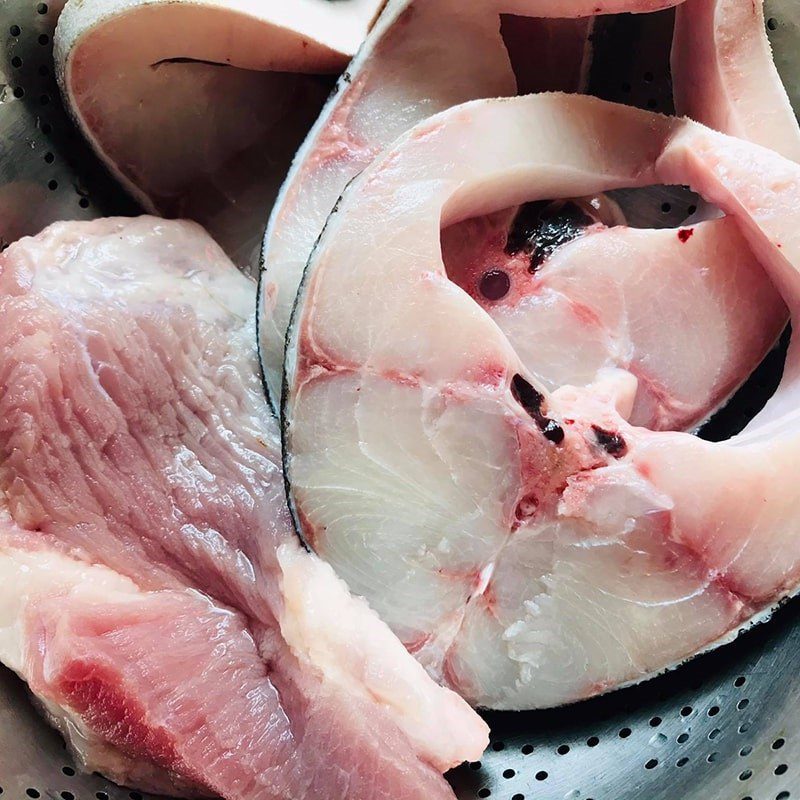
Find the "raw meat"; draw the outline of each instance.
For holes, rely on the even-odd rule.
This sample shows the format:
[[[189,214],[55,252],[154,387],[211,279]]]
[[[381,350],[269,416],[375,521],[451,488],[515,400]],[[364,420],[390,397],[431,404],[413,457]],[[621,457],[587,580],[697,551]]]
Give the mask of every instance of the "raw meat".
[[[685,364],[715,364],[719,323],[728,324],[732,351],[751,347],[735,306],[752,291],[764,292],[760,263],[793,313],[800,307],[800,166],[769,151],[691,123],[575,95],[542,95],[468,103],[433,117],[406,134],[348,187],[314,251],[299,298],[287,352],[284,433],[286,469],[295,516],[303,537],[378,611],[432,674],[478,705],[509,709],[559,705],[643,679],[726,639],[796,589],[800,580],[799,503],[794,469],[800,446],[800,351],[793,343],[781,388],[743,434],[717,445],[682,432],[652,431],[629,423],[638,379],[621,365],[599,370],[591,384],[550,389],[537,379],[535,350],[523,359],[499,325],[472,297],[448,279],[440,250],[440,228],[530,200],[586,196],[621,187],[687,183],[728,214],[740,233],[754,255],[733,270],[736,287],[721,288],[719,266],[705,277],[717,298],[709,311],[698,308],[681,283],[665,280],[652,292],[653,314],[669,318],[684,308],[692,334],[670,349],[668,330],[651,337],[658,370],[681,379]],[[628,293],[645,292],[626,264],[618,264],[620,283]],[[717,235],[707,226],[673,231],[676,242]],[[562,329],[552,328],[549,346],[557,351]],[[575,343],[567,336],[562,351],[568,354]]]
[[[690,429],[716,409],[757,365],[776,340],[787,318],[784,305],[730,218],[705,222],[680,230],[637,230],[621,226],[606,228],[572,203],[561,209],[548,210],[538,203],[453,225],[442,233],[443,261],[449,279],[464,289],[495,320],[536,382],[550,391],[567,384],[585,386],[595,382],[599,371],[615,366],[627,370],[638,382],[634,402],[627,416],[629,423],[655,429]],[[698,332],[686,321],[704,318],[704,357],[689,360],[679,354],[691,352]],[[653,297],[664,298],[656,314],[653,310]],[[514,244],[522,229],[525,241]]]
[[[677,11],[672,57],[672,73],[677,111],[723,132],[744,138],[773,149],[789,158],[800,161],[800,128],[775,63],[766,31],[763,0],[688,0]],[[789,36],[781,57],[786,63],[786,73],[797,75],[797,48],[800,39],[796,32],[794,37]],[[798,29],[797,14],[796,3],[774,4],[783,8],[788,24]]]
[[[276,410],[280,404],[285,337],[302,272],[327,217],[346,184],[399,135],[433,113],[475,98],[511,96],[520,92],[550,89],[580,91],[590,57],[591,16],[624,12],[649,12],[675,5],[679,0],[498,0],[494,2],[466,3],[461,0],[391,0],[300,149],[270,217],[262,255],[263,269],[259,301],[262,315],[259,326],[260,354],[271,402]]]
[[[122,783],[158,791],[240,798],[448,798],[453,794],[438,772],[480,754],[486,742],[486,726],[458,697],[436,686],[362,600],[351,597],[329,566],[300,549],[286,509],[275,424],[264,401],[254,353],[254,285],[236,270],[216,244],[195,224],[143,218],[57,224],[0,254],[0,660],[25,679],[86,764]]]
[[[361,43],[383,0],[293,0],[289,3],[278,0],[71,0],[61,13],[54,41],[56,67],[63,95],[73,117],[103,161],[145,209],[170,216],[190,217],[204,223],[241,266],[255,261],[267,213],[299,144],[321,109],[332,83],[319,74],[340,72]]]

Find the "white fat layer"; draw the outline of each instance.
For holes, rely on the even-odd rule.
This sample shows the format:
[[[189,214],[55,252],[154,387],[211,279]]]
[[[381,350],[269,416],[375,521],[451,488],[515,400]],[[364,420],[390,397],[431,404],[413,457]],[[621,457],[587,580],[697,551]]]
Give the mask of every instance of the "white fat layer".
[[[400,642],[363,599],[352,596],[330,566],[293,543],[281,545],[277,553],[282,572],[284,607],[280,622],[282,635],[296,656],[322,673],[326,680],[346,692],[376,701],[384,708],[425,760],[442,769],[457,765],[463,758],[478,759],[482,751],[487,731],[465,702],[452,693],[445,693],[428,678],[420,664],[410,658]],[[476,735],[468,738],[477,744],[471,753],[464,753],[462,742],[464,729],[473,729]]]

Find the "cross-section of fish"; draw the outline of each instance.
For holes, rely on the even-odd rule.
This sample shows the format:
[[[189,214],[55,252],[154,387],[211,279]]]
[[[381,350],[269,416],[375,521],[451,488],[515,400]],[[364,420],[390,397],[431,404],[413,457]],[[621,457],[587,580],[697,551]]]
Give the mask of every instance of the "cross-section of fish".
[[[63,96],[75,120],[105,164],[146,210],[172,216],[190,217],[204,223],[241,266],[257,255],[266,215],[295,152],[319,112],[332,84],[320,74],[339,73],[359,46],[382,4],[382,0],[293,0],[287,3],[280,0],[75,0],[67,3],[60,17],[54,41],[56,66]]]
[[[497,0],[470,4],[459,0],[391,0],[300,149],[270,217],[262,255],[263,269],[259,302],[262,310],[259,331],[261,361],[273,407],[279,407],[286,331],[304,266],[330,211],[346,184],[402,133],[431,114],[468,100],[547,90],[581,90],[591,58],[591,25],[594,16],[627,12],[649,12],[675,5],[679,0],[572,0]]]
[[[86,765],[122,783],[164,792],[251,799],[451,798],[452,794],[439,772],[479,754],[486,743],[486,727],[461,699],[437,686],[363,601],[352,598],[328,565],[300,549],[286,510],[275,423],[263,399],[254,348],[255,287],[198,226],[146,218],[58,224],[7,249],[0,258],[0,658],[23,678]]]
[[[348,187],[312,255],[296,309],[287,353],[284,445],[291,499],[301,534],[383,617],[433,674],[476,704],[504,708],[553,706],[643,679],[724,640],[799,586],[800,580],[800,500],[791,462],[798,457],[798,351],[793,344],[781,388],[743,434],[715,445],[683,432],[651,430],[631,423],[635,412],[656,429],[661,415],[650,414],[653,382],[713,397],[718,376],[753,367],[751,332],[737,318],[764,302],[781,317],[755,347],[757,352],[782,324],[782,308],[765,274],[794,314],[800,309],[800,166],[773,153],[688,122],[574,95],[542,95],[468,103],[433,117],[403,136]],[[568,299],[539,336],[548,338],[540,353],[497,308],[477,299],[469,279],[456,286],[443,260],[439,229],[522,203],[659,184],[688,184],[730,217],[693,228],[657,233],[614,228],[585,233],[564,248],[587,248],[598,284],[578,257],[569,268],[553,254],[548,277]],[[620,306],[628,311],[632,359],[594,353],[574,359],[576,327],[562,334],[561,318],[574,310],[569,303],[584,303],[587,340],[616,325]],[[638,236],[654,244],[652,265],[637,256]],[[555,368],[571,374],[572,386],[553,376]],[[647,402],[637,407],[638,383],[644,383]],[[516,305],[530,295],[517,287]],[[753,291],[762,299],[745,307]]]
[[[676,108],[679,112],[726,133],[748,139],[773,149],[789,158],[800,161],[800,132],[793,108],[800,108],[800,8],[791,0],[690,0],[677,9],[672,58],[672,70]],[[774,57],[767,34],[765,10],[769,13],[770,27],[779,30]]]

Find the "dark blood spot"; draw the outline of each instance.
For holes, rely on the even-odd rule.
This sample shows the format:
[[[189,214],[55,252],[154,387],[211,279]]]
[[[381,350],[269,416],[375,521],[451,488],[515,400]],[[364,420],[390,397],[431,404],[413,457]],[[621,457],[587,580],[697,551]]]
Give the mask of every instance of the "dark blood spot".
[[[534,201],[521,206],[510,228],[505,249],[506,254],[513,256],[521,252],[530,256],[529,272],[534,273],[557,248],[582,235],[586,228],[593,224],[593,220],[573,202],[560,202]]]
[[[491,301],[499,300],[506,296],[510,289],[510,280],[509,276],[505,271],[497,269],[493,269],[484,273],[480,281],[479,288],[480,293],[487,299]]]
[[[565,436],[563,428],[557,423],[554,420],[545,418],[543,424],[537,420],[544,437],[556,444],[560,444],[564,440]]]
[[[534,420],[545,437],[556,444],[562,443],[565,435],[563,429],[558,423],[544,415],[542,409],[544,398],[532,385],[519,374],[515,374],[511,383],[512,394],[517,401]]]
[[[515,512],[516,519],[521,522],[533,516],[538,508],[538,499],[534,494],[530,494],[523,497],[518,503]]]
[[[694,232],[694,228],[688,228],[686,229],[680,229],[677,234],[679,239],[682,243],[686,243],[692,236]]]
[[[595,435],[597,442],[604,450],[615,458],[621,458],[627,451],[627,446],[623,437],[618,433],[606,430],[593,424],[592,429]]]
[[[512,380],[512,393],[514,397],[527,412],[533,417],[541,416],[541,408],[544,398],[532,385],[519,374],[515,374]]]

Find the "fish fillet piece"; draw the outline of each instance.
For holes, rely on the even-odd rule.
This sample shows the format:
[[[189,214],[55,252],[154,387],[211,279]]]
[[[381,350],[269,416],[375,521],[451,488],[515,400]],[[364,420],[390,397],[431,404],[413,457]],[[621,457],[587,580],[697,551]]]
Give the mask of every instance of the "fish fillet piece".
[[[616,367],[629,371],[639,382],[628,421],[652,429],[689,429],[714,411],[755,367],[773,345],[787,318],[785,306],[732,220],[723,218],[676,230],[639,230],[622,226],[604,227],[572,204],[561,210],[529,210],[529,205],[452,225],[442,233],[443,260],[449,278],[464,289],[498,324],[531,374],[549,391],[566,384],[585,386],[595,382],[599,370]],[[703,358],[690,358],[699,330],[699,323],[689,321],[702,320]],[[653,297],[659,298],[659,314],[653,314]],[[519,245],[522,238],[534,248]]]
[[[332,83],[319,75],[340,72],[358,47],[382,4],[382,0],[295,0],[289,4],[279,0],[75,0],[67,3],[60,17],[54,40],[57,73],[65,101],[74,119],[105,164],[145,210],[171,216],[191,217],[205,224],[241,266],[254,261],[263,231],[264,219],[297,148],[322,107]]]
[[[236,797],[367,798],[453,796],[439,772],[479,755],[487,741],[485,725],[457,696],[435,685],[364,601],[350,596],[330,567],[299,548],[285,504],[276,425],[263,399],[255,353],[255,287],[197,225],[145,218],[56,224],[34,238],[20,240],[0,255],[0,487],[3,496],[0,523],[0,659],[26,680],[87,765],[124,784],[163,791]]]
[[[750,140],[775,150],[788,158],[800,161],[800,131],[790,100],[775,63],[766,28],[764,0],[687,0],[677,11],[672,56],[672,74],[677,111],[723,132]],[[784,74],[790,76],[795,98],[797,85],[796,50],[800,41],[796,6],[791,3],[769,3],[781,11],[786,25],[793,26],[795,34],[788,33],[780,54]]]
[[[764,291],[780,318],[760,320],[775,332],[783,321],[783,307],[764,286],[764,272],[794,314],[800,297],[797,212],[800,166],[767,150],[692,123],[575,95],[540,95],[517,99],[471,102],[435,116],[410,131],[353,182],[337,205],[313,254],[298,301],[287,354],[284,424],[285,464],[297,526],[310,547],[330,561],[354,591],[366,597],[431,673],[477,705],[505,709],[555,706],[647,678],[727,639],[797,589],[800,577],[791,458],[797,458],[798,350],[793,344],[781,388],[741,435],[719,445],[701,441],[687,433],[652,430],[631,424],[638,379],[622,362],[605,365],[576,385],[547,386],[536,376],[540,363],[552,363],[551,351],[523,350],[489,310],[449,279],[443,260],[439,228],[539,199],[583,197],[622,187],[688,184],[729,216],[721,220],[670,232],[611,230],[586,233],[567,247],[593,248],[606,237],[617,244],[594,261],[601,276],[610,274],[642,321],[646,295],[671,319],[695,331],[691,341],[664,328],[648,343],[653,369],[675,382],[709,379],[677,368],[681,361],[732,371],[748,363],[726,354],[751,347],[748,326],[726,321],[749,291]],[[682,266],[665,256],[695,239],[699,251],[736,246],[743,261],[711,268],[691,293],[675,279]],[[637,266],[628,249],[640,237],[655,237],[654,273]],[[597,309],[613,318],[613,295],[597,300]],[[560,326],[547,327],[552,352],[559,350]],[[561,347],[567,359],[575,344],[568,330]],[[731,336],[731,351],[719,347],[718,330]]]
[[[554,90],[581,90],[591,56],[590,37],[593,16],[626,12],[649,12],[675,5],[678,0],[612,0],[561,2],[557,0],[502,0],[473,4],[452,0],[391,0],[331,97],[297,155],[272,212],[263,245],[259,335],[261,359],[272,407],[279,409],[286,333],[303,270],[327,217],[346,185],[398,136],[433,113],[476,98],[512,96],[523,92]]]

